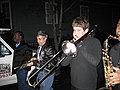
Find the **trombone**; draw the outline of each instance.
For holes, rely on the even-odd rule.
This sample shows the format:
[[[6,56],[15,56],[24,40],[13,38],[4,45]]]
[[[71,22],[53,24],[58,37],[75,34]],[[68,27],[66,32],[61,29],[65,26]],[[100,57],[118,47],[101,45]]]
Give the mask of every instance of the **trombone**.
[[[59,66],[64,59],[68,56],[74,57],[73,58],[77,56],[77,46],[76,48],[77,43],[78,43],[88,36],[89,35],[91,35],[93,33],[94,29],[92,30],[87,33],[82,37],[76,41],[72,40],[70,41],[67,40],[62,43],[62,49],[58,52],[50,59],[42,66],[39,68],[38,69],[36,68],[32,71],[28,77],[28,81],[27,79],[29,85],[35,88],[41,83],[52,73],[58,68],[56,67],[60,67]],[[50,63],[51,63],[51,61],[55,59],[56,56],[60,54],[61,53],[63,53],[63,57],[59,60],[58,61],[56,65],[55,63],[55,65],[51,70],[47,72],[45,76],[40,80],[37,78],[37,74],[41,71],[45,69],[46,66]]]
[[[65,58],[64,56],[61,60],[59,60],[55,66],[49,71],[48,72],[41,80],[38,80],[37,75],[37,74],[45,68],[56,56],[60,54],[60,52],[63,52],[61,51],[60,51],[56,54],[47,62],[40,68],[39,69],[35,68],[28,77],[28,84],[33,87],[35,88],[47,78],[52,72],[56,70],[56,69],[60,64],[66,57],[66,56],[65,54]]]
[[[29,75],[27,80],[29,85],[35,88],[47,78],[51,73],[57,69],[57,67],[59,67],[61,62],[68,56],[66,55],[70,55],[71,57],[75,57],[77,54],[77,49],[75,45],[75,44],[72,43],[68,41],[64,41],[63,46],[62,44],[63,49],[58,52],[50,59],[42,66],[40,68],[36,68],[29,74],[31,75]],[[47,74],[40,80],[38,80],[37,75],[38,73],[44,69],[45,69],[45,68],[48,64],[52,62],[53,59],[54,61],[55,57],[57,57],[60,53],[64,52],[64,54],[62,58],[56,63],[58,64],[54,64],[56,65],[49,71],[47,71]],[[71,50],[69,47],[71,47],[72,46]]]

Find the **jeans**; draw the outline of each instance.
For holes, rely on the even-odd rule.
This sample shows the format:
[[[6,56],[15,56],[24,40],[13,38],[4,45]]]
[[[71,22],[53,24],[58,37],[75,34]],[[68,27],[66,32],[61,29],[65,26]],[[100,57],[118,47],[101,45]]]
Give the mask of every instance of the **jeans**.
[[[53,84],[55,73],[53,73],[45,79],[40,85],[40,89],[38,90],[53,90],[52,86]],[[45,72],[42,71],[38,73],[38,76],[39,80],[43,78],[45,76]]]
[[[17,70],[16,72],[18,84],[18,89],[21,90],[35,90],[35,89],[29,86],[26,80],[28,71],[24,69],[20,69],[22,70]]]

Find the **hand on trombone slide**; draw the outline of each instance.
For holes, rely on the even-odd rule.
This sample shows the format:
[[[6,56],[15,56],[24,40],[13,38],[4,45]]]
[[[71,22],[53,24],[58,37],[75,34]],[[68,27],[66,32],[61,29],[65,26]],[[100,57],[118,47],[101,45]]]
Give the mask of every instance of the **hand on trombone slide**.
[[[38,59],[34,57],[32,57],[29,61],[24,64],[23,64],[20,66],[14,67],[14,70],[19,69],[21,69],[32,66],[34,61]]]
[[[29,62],[28,60],[28,63],[25,65],[29,66],[32,66],[34,61],[38,60],[37,59],[36,57],[32,57]]]

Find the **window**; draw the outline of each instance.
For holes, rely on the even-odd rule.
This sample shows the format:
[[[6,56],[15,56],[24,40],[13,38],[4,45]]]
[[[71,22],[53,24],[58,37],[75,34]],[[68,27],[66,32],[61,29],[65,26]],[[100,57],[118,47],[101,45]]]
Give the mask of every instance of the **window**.
[[[1,42],[0,43],[0,57],[2,57],[6,55],[10,55],[11,53],[9,49]]]
[[[10,1],[8,0],[3,0],[5,1],[0,1],[0,28],[12,28],[11,14]]]
[[[80,5],[80,16],[84,16],[88,18],[89,18],[89,7],[84,5]]]
[[[57,24],[58,24],[58,15],[56,9],[57,11],[56,6],[58,4],[54,3],[53,4],[50,2],[45,2],[45,12],[46,16],[45,14],[46,18],[46,24],[54,24],[52,23]],[[54,5],[54,6],[53,7],[53,5]]]

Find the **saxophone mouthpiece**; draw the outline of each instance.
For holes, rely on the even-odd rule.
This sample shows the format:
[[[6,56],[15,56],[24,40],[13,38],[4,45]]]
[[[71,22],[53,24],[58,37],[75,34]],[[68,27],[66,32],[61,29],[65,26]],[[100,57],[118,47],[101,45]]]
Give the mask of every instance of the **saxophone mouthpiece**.
[[[108,39],[119,39],[115,36],[110,35],[109,34]]]

